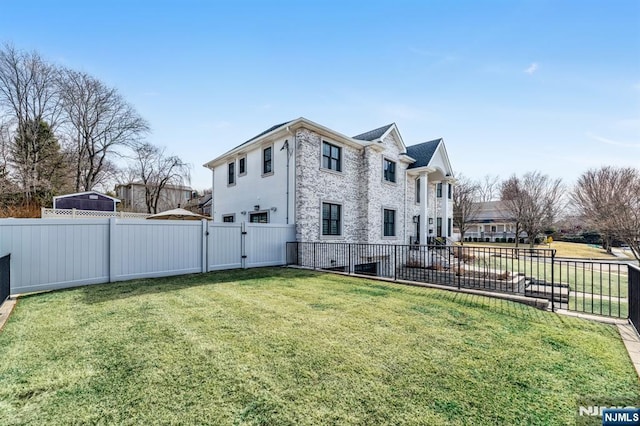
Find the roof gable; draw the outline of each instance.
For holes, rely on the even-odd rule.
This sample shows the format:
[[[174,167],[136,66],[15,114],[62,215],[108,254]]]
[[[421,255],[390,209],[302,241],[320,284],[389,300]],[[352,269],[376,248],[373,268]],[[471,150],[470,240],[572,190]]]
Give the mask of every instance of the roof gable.
[[[393,123],[390,124],[386,125],[376,129],[368,131],[358,135],[352,137],[354,139],[366,141],[373,141],[381,138],[395,124]]]
[[[442,141],[442,138],[437,139],[414,145],[407,147],[407,155],[417,160],[409,166],[409,169],[421,167],[427,167],[431,161],[438,147]]]

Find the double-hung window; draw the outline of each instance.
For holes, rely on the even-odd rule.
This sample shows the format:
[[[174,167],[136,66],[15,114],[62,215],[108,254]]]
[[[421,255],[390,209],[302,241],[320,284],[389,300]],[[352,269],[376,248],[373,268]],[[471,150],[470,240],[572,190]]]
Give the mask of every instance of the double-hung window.
[[[268,147],[263,149],[262,164],[263,162],[263,175],[269,174],[273,172],[273,162],[272,157],[273,153],[273,149],[272,147]]]
[[[392,182],[395,183],[396,181],[396,163],[390,160],[386,159],[384,159],[384,165],[383,163],[384,171],[384,180],[388,182]]]
[[[241,157],[243,158],[240,158],[238,163],[239,165],[239,175],[241,176],[245,174],[246,174],[246,157]]]
[[[416,203],[420,203],[421,181],[420,177],[415,180],[416,193],[415,197]]]
[[[436,188],[436,196],[437,198],[441,198],[442,196],[442,183],[437,183]]]
[[[333,170],[339,172],[341,171],[341,148],[337,146],[331,144],[323,140],[322,165],[322,167],[326,169]]]
[[[395,222],[396,211],[389,209],[383,209],[383,236],[387,237],[391,237],[396,235],[396,220]]]
[[[228,185],[232,185],[235,184],[235,162],[230,162],[232,163],[228,163]]]
[[[327,203],[322,203],[322,236],[337,236],[341,235],[341,205],[337,204]]]

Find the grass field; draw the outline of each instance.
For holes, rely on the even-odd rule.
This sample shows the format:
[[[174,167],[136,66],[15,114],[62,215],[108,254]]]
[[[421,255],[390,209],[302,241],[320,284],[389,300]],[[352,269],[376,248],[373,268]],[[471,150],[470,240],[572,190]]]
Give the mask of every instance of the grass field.
[[[613,260],[620,259],[615,256],[609,254],[601,248],[591,245],[558,241],[550,244],[546,244],[536,245],[535,248],[540,249],[556,249],[556,257],[588,259],[596,259]],[[515,247],[515,244],[509,243],[491,243],[465,242],[464,247],[495,247],[508,248]],[[529,248],[529,244],[519,244],[519,248]]]
[[[437,290],[408,287],[343,276],[280,268],[266,268],[92,286],[31,296],[20,299],[0,338],[0,424],[248,424],[252,425],[343,424],[375,425],[380,424],[574,424],[580,397],[593,395],[640,401],[640,384],[615,327],[561,316],[506,301]]]

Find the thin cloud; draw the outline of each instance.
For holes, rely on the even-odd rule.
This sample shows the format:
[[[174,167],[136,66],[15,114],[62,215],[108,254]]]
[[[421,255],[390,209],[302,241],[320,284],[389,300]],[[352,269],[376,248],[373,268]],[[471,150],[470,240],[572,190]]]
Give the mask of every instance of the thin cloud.
[[[524,72],[530,75],[532,75],[536,72],[537,72],[539,68],[539,64],[537,62],[533,62],[529,67],[524,70]]]
[[[599,136],[588,132],[586,136],[591,139],[605,144],[622,147],[631,148],[640,148],[640,143],[633,143],[617,141]]]

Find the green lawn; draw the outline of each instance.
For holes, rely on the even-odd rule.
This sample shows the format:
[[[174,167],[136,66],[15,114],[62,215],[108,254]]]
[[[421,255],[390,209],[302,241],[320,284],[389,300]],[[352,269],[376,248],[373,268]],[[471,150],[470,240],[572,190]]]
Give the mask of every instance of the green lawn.
[[[279,268],[264,268],[94,286],[23,297],[0,336],[0,424],[277,424],[427,424],[573,424],[580,396],[595,396],[640,401],[640,384],[615,327],[565,317],[497,299],[382,283],[350,277]]]
[[[591,259],[613,260],[620,259],[615,256],[609,254],[599,246],[585,244],[557,241],[550,244],[545,244],[535,245],[535,249],[556,249],[556,257]],[[464,247],[484,247],[507,248],[515,247],[515,243],[466,242],[463,243]],[[529,248],[529,244],[518,244],[518,248]]]

